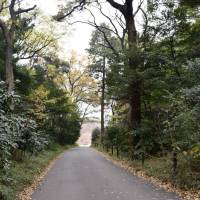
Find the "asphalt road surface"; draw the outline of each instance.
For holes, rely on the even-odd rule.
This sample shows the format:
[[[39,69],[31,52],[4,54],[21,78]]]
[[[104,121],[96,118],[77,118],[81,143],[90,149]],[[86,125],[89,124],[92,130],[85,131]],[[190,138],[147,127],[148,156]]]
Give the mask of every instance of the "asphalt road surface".
[[[38,189],[32,196],[32,200],[182,200],[178,197],[175,194],[167,192],[161,189],[156,187],[149,183],[137,177],[132,175],[108,161],[95,151],[90,148],[74,148],[67,152],[56,162],[54,166],[50,171],[40,187]]]

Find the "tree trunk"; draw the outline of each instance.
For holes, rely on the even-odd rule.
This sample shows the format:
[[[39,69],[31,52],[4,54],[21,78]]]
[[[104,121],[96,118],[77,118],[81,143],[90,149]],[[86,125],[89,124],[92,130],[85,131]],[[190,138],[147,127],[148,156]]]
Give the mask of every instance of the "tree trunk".
[[[177,172],[177,163],[178,165],[177,152],[175,151],[173,151],[172,155],[172,159],[173,167],[172,165],[173,176],[175,179]]]
[[[126,29],[128,33],[128,42],[130,55],[132,51],[133,52],[135,47],[137,47],[137,33],[135,23],[135,17],[133,13],[133,0],[125,0],[125,4],[121,4],[116,1],[112,0],[106,0],[109,4],[120,12],[122,13],[126,22]],[[135,127],[134,128],[139,126],[141,122],[141,103],[140,84],[140,80],[138,80],[138,76],[137,78],[136,76],[131,84],[132,95],[130,95],[130,108],[131,106],[130,113],[131,111],[130,117],[130,121],[131,127]],[[136,70],[138,67],[138,63],[136,63],[133,57],[129,56],[129,66],[130,70],[136,74]]]
[[[112,156],[114,153],[114,145],[112,143],[111,150]]]
[[[10,92],[14,90],[14,81],[13,66],[13,50],[12,39],[8,38],[10,39],[7,39],[6,46],[6,62],[5,60],[6,64],[6,82],[8,86],[8,91]]]
[[[135,75],[132,81],[132,83],[130,83],[130,93],[129,97],[130,103],[129,101],[130,107],[130,116],[129,120],[130,126],[131,128],[135,128],[140,127],[141,121],[141,91],[140,93],[141,86],[140,88],[141,83],[139,77],[137,77],[137,72],[138,64],[137,62],[132,55],[132,53],[137,47],[137,33],[135,23],[135,17],[133,13],[133,0],[125,0],[125,4],[121,4],[116,1],[112,0],[108,0],[106,1],[110,3],[110,5],[122,13],[126,22],[126,29],[128,33],[128,37],[129,53],[130,53],[128,58],[129,60],[129,66],[130,72],[134,74]],[[130,141],[131,145],[132,157],[134,157],[134,140],[133,136],[129,136],[131,137],[129,143]]]
[[[141,120],[141,99],[140,86],[140,82],[135,76],[135,80],[132,81],[131,86],[132,93],[130,97],[130,124],[132,128],[138,128],[136,127],[140,126]],[[128,37],[129,51],[132,52],[134,51],[134,48],[136,48],[137,42],[137,33],[135,25],[135,22],[133,14],[133,10],[132,1],[127,0],[127,9],[125,17],[127,30],[128,32]],[[135,72],[138,66],[131,54],[130,53],[131,56],[129,58],[129,67],[132,72]],[[137,76],[136,72],[135,75],[136,76]]]
[[[125,16],[127,30],[128,32],[128,38],[129,50],[133,51],[134,46],[136,46],[137,38],[137,32],[136,30],[134,17],[132,11],[133,13],[133,8],[130,8],[130,6],[127,10],[127,12]]]
[[[8,29],[6,24],[0,18],[0,28],[2,29],[5,41],[6,46],[5,53],[5,69],[6,73],[5,76],[6,82],[8,86],[8,91],[10,92],[14,90],[14,82],[13,65],[13,40],[14,34],[13,30],[14,25],[12,25],[10,29]]]
[[[18,10],[15,10],[15,5],[16,7],[17,2],[16,0],[12,0],[10,1],[9,2],[9,6],[6,6],[4,9],[4,3],[6,3],[6,0],[3,4],[2,2],[2,12],[5,8],[7,9],[8,8],[10,16],[9,22],[8,24],[1,19],[0,20],[0,28],[2,29],[4,36],[6,44],[6,62],[5,60],[6,66],[5,64],[6,70],[6,82],[8,85],[8,91],[10,92],[14,90],[14,82],[13,63],[13,56],[14,40],[14,36],[16,28],[17,20],[20,19],[20,15],[24,13],[27,13],[35,9],[36,8],[36,4],[32,7],[24,9],[18,8]]]
[[[126,12],[125,14],[126,26],[128,33],[128,39],[129,51],[130,53],[128,59],[129,57],[129,65],[130,73],[133,73],[133,79],[131,83],[130,84],[130,108],[129,123],[131,128],[136,128],[140,127],[141,121],[141,98],[140,85],[140,81],[138,77],[137,76],[137,72],[138,64],[134,57],[132,56],[132,52],[136,51],[137,45],[137,34],[133,12],[133,1],[131,0],[126,0]],[[134,136],[133,136],[129,139],[131,140],[130,142],[132,146],[131,149],[131,156],[133,160],[134,158],[134,153],[135,149],[134,144],[135,146]]]
[[[104,145],[106,146],[106,151],[109,152],[109,145],[108,144]]]
[[[101,144],[103,144],[103,139],[105,135],[104,119],[104,115],[105,99],[105,61],[106,63],[105,59],[105,55],[103,58],[103,62],[102,75],[102,92],[101,96],[102,94],[101,99]]]
[[[116,148],[117,154],[117,158],[119,158],[119,148],[118,144]]]
[[[130,115],[130,124],[132,128],[136,128],[140,126],[141,120],[141,100],[140,87],[138,83],[134,83],[131,88],[132,88],[132,95],[130,99],[130,108],[131,106]]]

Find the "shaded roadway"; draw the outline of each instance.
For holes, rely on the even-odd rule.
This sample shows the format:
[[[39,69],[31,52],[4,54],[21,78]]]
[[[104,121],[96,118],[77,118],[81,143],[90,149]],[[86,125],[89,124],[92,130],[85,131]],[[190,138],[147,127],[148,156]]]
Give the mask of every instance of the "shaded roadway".
[[[32,197],[32,200],[182,200],[178,197],[173,193],[166,192],[162,189],[158,188],[147,182],[137,177],[114,165],[109,161],[104,158],[94,150],[90,148],[74,148],[66,152],[65,152],[63,156],[57,160],[54,166],[50,171],[46,177],[42,184],[35,192]]]

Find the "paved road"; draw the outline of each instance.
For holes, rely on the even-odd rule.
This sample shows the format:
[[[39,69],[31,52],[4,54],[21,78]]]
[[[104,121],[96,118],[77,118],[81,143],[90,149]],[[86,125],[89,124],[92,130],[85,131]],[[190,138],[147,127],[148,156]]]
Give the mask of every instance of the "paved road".
[[[75,148],[71,150],[66,152],[56,163],[43,182],[40,188],[33,194],[32,199],[35,200],[182,200],[175,195],[176,194],[165,192],[164,190],[157,188],[149,183],[134,176],[126,172],[122,169],[114,165],[110,162],[105,159],[100,155],[92,149],[88,148]]]

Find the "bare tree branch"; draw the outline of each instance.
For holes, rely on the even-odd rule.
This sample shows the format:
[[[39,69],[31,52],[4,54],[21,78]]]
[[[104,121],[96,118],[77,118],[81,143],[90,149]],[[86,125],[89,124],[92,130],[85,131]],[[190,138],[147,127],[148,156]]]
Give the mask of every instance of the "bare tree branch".
[[[37,47],[37,44],[35,48],[36,49],[29,49],[29,47],[26,47],[28,48],[24,51],[22,52],[24,53],[21,53],[25,55],[19,55],[18,59],[21,60],[30,59],[34,57],[36,56],[34,55],[36,55],[51,44],[54,40],[48,40],[46,41],[45,41],[43,45],[41,47]],[[30,54],[28,55],[26,57],[26,54]]]
[[[94,22],[86,21],[88,22],[84,21],[79,21],[80,20],[70,23],[72,25],[77,23],[81,23],[89,25],[95,28],[102,33],[106,41],[106,43],[109,45],[106,47],[110,48],[117,57],[119,56],[118,52],[117,52],[107,37],[105,33],[102,29],[106,30],[110,30],[108,31],[112,30],[105,27],[97,25],[96,20]]]
[[[63,15],[62,12],[58,13],[58,15],[54,17],[56,20],[61,21],[67,17],[71,16],[76,10],[81,10],[86,3],[86,0],[82,0],[77,4],[79,5],[75,5],[70,11]]]
[[[140,0],[140,2],[138,6],[136,11],[134,12],[133,16],[135,17],[139,11],[140,11],[142,6],[144,2],[144,0]]]
[[[15,15],[20,15],[20,14],[29,12],[33,10],[37,7],[35,4],[34,6],[26,9],[20,9],[16,11],[15,10]]]
[[[125,6],[116,2],[113,0],[106,0],[109,4],[118,10],[122,13],[125,14]]]
[[[107,28],[106,27],[97,25],[96,20],[94,14],[90,11],[89,11],[91,15],[93,18],[93,24],[96,29],[103,34],[104,38],[106,42],[109,46],[110,48],[117,57],[119,56],[118,52],[117,51],[112,44],[108,38],[105,32],[106,31],[101,30],[104,29],[106,30]]]

